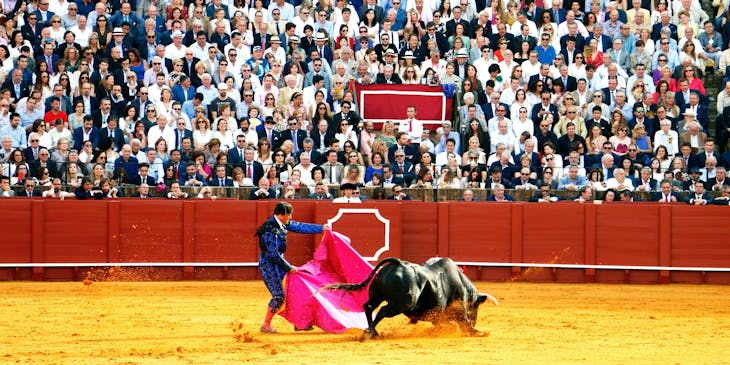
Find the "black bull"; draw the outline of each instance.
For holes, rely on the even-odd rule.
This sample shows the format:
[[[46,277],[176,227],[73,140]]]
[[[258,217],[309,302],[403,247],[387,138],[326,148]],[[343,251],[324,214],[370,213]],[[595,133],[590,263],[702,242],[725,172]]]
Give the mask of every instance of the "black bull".
[[[343,289],[347,291],[363,290],[370,282],[369,299],[363,306],[368,322],[368,332],[371,337],[377,336],[376,326],[384,318],[404,314],[414,323],[422,320],[431,322],[436,325],[442,323],[455,322],[459,324],[461,330],[472,335],[479,332],[475,329],[479,305],[489,299],[496,303],[496,299],[487,294],[478,293],[473,284],[450,258],[431,258],[422,265],[415,264],[395,258],[386,258],[377,264],[366,280],[358,284],[333,284],[324,288],[332,290]],[[384,301],[388,302],[378,312],[374,320],[372,313]]]

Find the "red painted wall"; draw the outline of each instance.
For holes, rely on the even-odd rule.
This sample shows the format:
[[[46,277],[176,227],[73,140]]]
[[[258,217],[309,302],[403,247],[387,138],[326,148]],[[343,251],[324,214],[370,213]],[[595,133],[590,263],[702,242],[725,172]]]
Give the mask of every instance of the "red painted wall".
[[[729,210],[721,206],[694,207],[680,204],[669,206],[650,203],[585,205],[566,202],[554,204],[515,203],[509,204],[450,202],[366,202],[355,206],[307,200],[294,200],[294,220],[319,223],[330,222],[334,230],[350,236],[353,246],[364,256],[377,256],[376,261],[391,255],[420,263],[433,256],[449,257],[462,262],[492,262],[659,266],[730,267]],[[250,267],[203,267],[147,268],[145,279],[204,279],[258,279],[256,229],[271,213],[277,201],[203,200],[176,201],[162,200],[56,201],[49,200],[0,199],[0,211],[7,212],[0,237],[0,263],[67,263],[102,262],[106,263],[203,262],[250,262]],[[577,282],[612,282],[655,283],[659,282],[730,283],[730,273],[627,270],[566,269],[468,266],[466,270],[472,279]],[[89,268],[10,268],[0,268],[0,280],[79,280]],[[310,259],[320,236],[290,234],[287,259],[300,265]]]

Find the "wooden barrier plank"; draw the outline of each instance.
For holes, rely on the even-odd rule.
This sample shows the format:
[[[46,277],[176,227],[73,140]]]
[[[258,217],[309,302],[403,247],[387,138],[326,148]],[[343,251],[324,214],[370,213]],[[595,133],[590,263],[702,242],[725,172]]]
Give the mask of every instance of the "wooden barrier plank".
[[[195,212],[196,202],[190,201],[184,201],[182,205],[182,220],[183,224],[182,237],[182,262],[195,262],[195,230],[196,226],[195,221]],[[183,278],[186,280],[190,280],[193,278],[194,270],[192,266],[185,266],[183,269]]]
[[[44,206],[43,201],[34,199],[30,204],[31,218],[31,252],[32,262],[37,263],[45,262],[46,258],[45,253],[45,239],[44,220]],[[40,267],[34,267],[32,271],[32,277],[34,281],[40,281],[45,279],[44,275],[45,269]]]
[[[584,240],[585,244],[584,251],[584,263],[588,265],[596,265],[596,210],[597,206],[593,204],[584,204],[585,220]],[[595,282],[595,269],[590,268],[585,270],[586,282],[593,283]]]

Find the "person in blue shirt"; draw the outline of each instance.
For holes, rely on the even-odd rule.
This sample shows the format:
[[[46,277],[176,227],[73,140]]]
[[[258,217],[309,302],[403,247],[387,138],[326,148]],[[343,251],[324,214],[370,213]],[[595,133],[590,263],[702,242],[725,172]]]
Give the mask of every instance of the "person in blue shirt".
[[[277,331],[271,327],[271,321],[273,317],[281,308],[284,302],[284,290],[282,282],[287,273],[296,273],[298,268],[287,261],[284,257],[287,246],[287,231],[299,233],[312,234],[322,233],[330,228],[329,226],[296,222],[292,220],[293,206],[287,202],[279,202],[274,209],[274,215],[261,225],[255,234],[258,238],[260,251],[259,268],[265,284],[272,296],[268,306],[264,322],[260,328],[261,333],[276,333]]]
[[[556,56],[556,51],[554,47],[550,43],[551,41],[549,33],[543,33],[541,36],[541,43],[535,48],[538,53],[538,61],[543,64],[552,64],[552,63]]]

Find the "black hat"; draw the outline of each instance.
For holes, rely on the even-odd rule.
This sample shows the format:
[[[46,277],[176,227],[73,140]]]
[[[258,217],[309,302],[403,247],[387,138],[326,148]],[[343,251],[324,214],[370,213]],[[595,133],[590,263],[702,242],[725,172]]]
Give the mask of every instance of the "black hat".
[[[346,190],[356,190],[357,188],[357,186],[355,184],[351,183],[345,183],[341,185],[340,188],[341,191]]]

